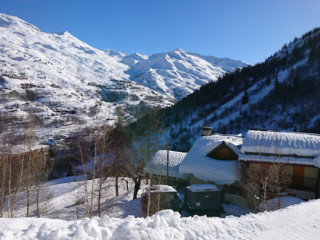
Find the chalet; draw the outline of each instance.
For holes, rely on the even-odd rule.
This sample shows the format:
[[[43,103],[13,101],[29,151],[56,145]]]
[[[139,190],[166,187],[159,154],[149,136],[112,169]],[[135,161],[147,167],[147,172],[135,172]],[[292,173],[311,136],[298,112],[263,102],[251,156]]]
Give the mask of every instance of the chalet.
[[[238,158],[240,154],[240,149],[243,139],[241,135],[227,135],[217,134],[209,135],[210,131],[208,132],[204,129],[205,134],[196,140],[179,167],[179,173],[183,175],[183,177],[188,179],[189,185],[196,184],[204,184],[209,183],[217,185],[224,193],[224,202],[237,203],[242,200],[238,197],[237,184],[241,179],[241,173]]]
[[[260,169],[267,170],[274,164],[282,164],[287,174],[291,177],[291,181],[286,193],[291,194],[303,199],[319,198],[320,152],[320,135],[315,134],[288,132],[261,131],[253,130],[249,130],[244,139],[241,149],[241,154],[239,155],[239,159],[242,170],[247,169]]]
[[[243,141],[241,136],[215,134],[209,136],[203,136],[197,139],[184,159],[179,166],[179,173],[190,178],[190,184],[193,184],[209,182],[222,185],[227,184],[231,184],[242,179],[238,162],[238,157],[240,153],[239,147]]]

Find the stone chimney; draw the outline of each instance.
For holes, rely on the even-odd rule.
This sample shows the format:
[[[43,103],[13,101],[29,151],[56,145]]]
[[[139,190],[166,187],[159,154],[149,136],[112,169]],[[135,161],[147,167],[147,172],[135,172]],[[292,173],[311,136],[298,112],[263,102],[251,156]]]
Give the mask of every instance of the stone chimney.
[[[202,136],[210,136],[212,131],[212,129],[213,128],[204,126],[202,132]]]

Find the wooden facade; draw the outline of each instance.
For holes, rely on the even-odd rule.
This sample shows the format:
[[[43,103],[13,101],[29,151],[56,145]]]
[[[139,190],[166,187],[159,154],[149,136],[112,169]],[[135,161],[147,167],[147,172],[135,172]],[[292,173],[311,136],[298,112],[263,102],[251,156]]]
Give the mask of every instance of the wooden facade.
[[[210,152],[207,155],[207,156],[217,160],[238,160],[238,155],[223,141],[220,145],[215,148]]]
[[[291,179],[290,178],[290,183],[288,187],[288,192],[291,194],[303,199],[319,198],[320,171],[320,169],[316,167],[308,165],[282,164],[285,171]],[[251,161],[250,162],[240,161],[241,167],[242,172],[244,173],[246,169],[260,169],[263,171],[268,171],[271,166],[278,163],[257,162]]]

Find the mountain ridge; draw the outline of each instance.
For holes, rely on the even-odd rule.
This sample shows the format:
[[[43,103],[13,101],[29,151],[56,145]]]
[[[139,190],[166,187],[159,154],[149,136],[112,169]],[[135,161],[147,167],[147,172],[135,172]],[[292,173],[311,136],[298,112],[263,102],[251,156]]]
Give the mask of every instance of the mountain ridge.
[[[129,70],[125,72],[130,75],[130,79],[164,94],[168,96],[179,100],[210,81],[216,81],[218,77],[242,67],[248,66],[248,64],[238,60],[233,60],[229,58],[219,58],[211,56],[203,56],[199,54],[192,53],[194,54],[186,53],[181,47],[167,52],[157,53],[149,55],[140,54],[140,53],[129,54],[121,53],[117,54],[116,52],[108,50],[103,50],[109,54],[118,57],[121,62],[130,66]],[[212,64],[213,60],[211,59],[215,59],[215,64]],[[188,84],[183,83],[188,79]],[[220,66],[219,63],[223,63],[224,64]],[[148,84],[147,85],[147,81],[152,83]]]
[[[80,124],[82,127],[103,124],[113,124],[119,107],[125,111],[125,120],[132,121],[146,112],[147,108],[159,108],[169,106],[175,103],[178,97],[182,97],[209,81],[214,80],[205,71],[208,67],[213,68],[207,63],[190,78],[180,76],[186,73],[179,71],[180,77],[178,81],[172,81],[159,73],[169,74],[177,72],[171,58],[165,54],[156,55],[152,57],[140,54],[129,55],[121,52],[99,50],[80,40],[67,31],[56,33],[43,33],[36,27],[17,17],[0,14],[0,100],[1,117],[4,124],[11,122],[12,130],[22,128],[31,113],[36,120],[37,130],[41,139],[53,138],[57,135],[61,135],[63,139],[72,131],[76,130]],[[129,73],[141,74],[139,69],[151,74],[150,77],[142,76],[132,79]],[[130,65],[122,62],[124,58],[138,66],[133,71]],[[191,67],[194,62],[187,62],[180,59],[174,59],[182,66],[188,63]],[[146,61],[150,58],[158,58],[159,62],[154,61],[152,66]],[[192,82],[192,88],[187,87],[193,80],[197,80],[201,75],[204,81]],[[199,61],[204,61],[199,58],[193,57]],[[161,69],[157,69],[158,63]],[[171,68],[166,70],[166,66]],[[220,72],[216,75],[225,73]]]

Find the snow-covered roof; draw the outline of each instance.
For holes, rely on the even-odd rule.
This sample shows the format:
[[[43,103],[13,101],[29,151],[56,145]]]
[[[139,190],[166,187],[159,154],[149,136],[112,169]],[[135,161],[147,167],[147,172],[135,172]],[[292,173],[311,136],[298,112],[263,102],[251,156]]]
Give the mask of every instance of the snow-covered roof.
[[[192,185],[188,187],[187,188],[192,192],[207,192],[220,191],[217,186],[216,186],[212,184],[196,184]]]
[[[152,158],[147,164],[144,169],[145,173],[148,173],[165,176],[167,172],[167,150],[158,150]],[[187,153],[173,151],[169,151],[169,176],[174,177],[182,177],[182,176],[179,172],[179,166],[182,161],[185,157]]]
[[[318,155],[314,160],[314,166],[318,167],[319,169],[320,167],[320,155]]]
[[[307,157],[315,157],[320,155],[320,135],[307,133],[285,132],[263,131],[253,130],[249,130],[244,139],[241,149],[241,153],[256,153],[257,155],[262,154],[274,154],[279,156],[284,155]]]
[[[320,157],[316,158],[298,157],[293,157],[285,156],[281,157],[277,156],[268,156],[258,155],[244,154],[240,154],[239,156],[239,160],[242,161],[258,162],[271,163],[279,163],[297,165],[302,165],[315,166],[320,168]]]
[[[166,185],[153,185],[150,187],[151,191],[152,192],[177,192],[172,186]]]
[[[205,181],[211,181],[217,184],[231,184],[236,181],[240,180],[241,176],[237,159],[233,161],[219,160],[213,159],[207,156],[207,154],[217,147],[223,142],[233,150],[237,154],[241,153],[237,147],[241,145],[243,140],[241,135],[227,135],[215,134],[210,136],[204,136],[197,139],[190,150],[185,158],[180,165],[179,170],[179,174],[192,174],[196,177]]]

